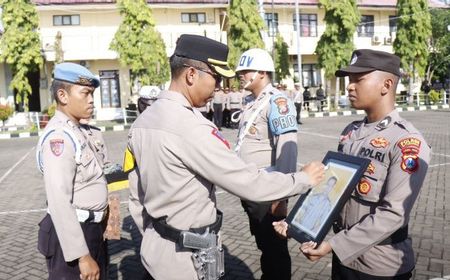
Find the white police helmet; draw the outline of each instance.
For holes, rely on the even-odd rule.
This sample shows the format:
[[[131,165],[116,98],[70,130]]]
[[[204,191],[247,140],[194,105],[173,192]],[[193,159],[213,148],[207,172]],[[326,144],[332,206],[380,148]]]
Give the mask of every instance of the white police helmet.
[[[156,99],[159,94],[161,90],[156,86],[142,86],[139,92],[139,96],[142,97],[153,99]]]
[[[244,52],[239,59],[237,67],[235,71],[252,70],[260,71],[275,72],[273,60],[271,56],[267,51],[262,49],[254,48],[255,49],[250,49]]]

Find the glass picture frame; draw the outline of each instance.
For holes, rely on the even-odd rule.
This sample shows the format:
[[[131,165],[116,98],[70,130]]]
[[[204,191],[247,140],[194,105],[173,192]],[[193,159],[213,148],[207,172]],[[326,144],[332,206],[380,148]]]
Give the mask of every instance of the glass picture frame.
[[[288,225],[288,235],[301,243],[311,241],[321,243],[327,234],[342,208],[359,182],[362,176],[370,164],[370,160],[340,153],[329,151],[325,156],[322,162],[326,166],[325,175],[325,179],[317,186],[311,189],[306,193],[300,196],[298,200],[286,218]]]

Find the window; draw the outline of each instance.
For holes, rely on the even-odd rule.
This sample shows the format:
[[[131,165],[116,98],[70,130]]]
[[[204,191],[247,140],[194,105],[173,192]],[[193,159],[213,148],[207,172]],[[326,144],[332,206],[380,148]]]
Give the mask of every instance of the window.
[[[322,83],[321,80],[321,74],[320,69],[317,64],[302,64],[302,72],[301,83],[304,87],[308,86],[309,87],[317,87]],[[293,64],[294,73],[298,75],[298,64],[294,63],[296,64]]]
[[[78,15],[56,15],[54,16],[53,17],[53,25],[56,26],[61,26],[76,25],[80,25],[80,16]]]
[[[206,18],[205,13],[181,13],[181,21],[184,23],[204,23],[206,22]]]
[[[277,13],[271,14],[273,13],[265,13],[264,17],[266,25],[266,26],[268,29],[268,33],[270,37],[275,37],[278,32],[278,15]],[[273,19],[272,17],[273,14]]]
[[[397,32],[397,24],[398,16],[389,16],[389,30],[391,34]]]
[[[115,70],[109,70],[105,71],[100,71],[100,75],[101,97],[102,108],[118,108],[121,106],[120,101],[120,94],[119,75],[119,71]]]
[[[317,15],[315,14],[300,14],[300,28],[301,32],[300,36],[305,37],[316,37],[317,35]],[[296,14],[293,14],[293,19],[294,31],[296,31]]]
[[[357,27],[358,36],[361,37],[372,37],[374,34],[374,16],[372,15],[362,15],[361,17],[361,21],[359,25]]]

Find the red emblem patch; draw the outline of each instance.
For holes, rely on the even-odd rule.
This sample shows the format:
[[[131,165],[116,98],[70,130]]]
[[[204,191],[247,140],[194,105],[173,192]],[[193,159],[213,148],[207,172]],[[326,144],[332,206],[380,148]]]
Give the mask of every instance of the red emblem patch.
[[[411,154],[403,154],[402,158],[401,167],[402,170],[410,174],[411,174],[418,170],[419,166],[419,158],[417,154],[409,153]]]
[[[405,138],[399,141],[398,144],[398,145],[402,151],[403,155],[404,154],[412,153],[415,154],[419,153],[421,144],[421,142],[419,139],[412,137],[408,137],[410,138]]]
[[[359,193],[363,194],[367,194],[371,190],[371,186],[369,182],[366,180],[362,179],[359,184],[358,187],[358,189]]]
[[[376,148],[384,148],[388,146],[389,145],[389,141],[382,137],[379,137],[372,139],[370,142],[371,145]]]
[[[215,127],[212,131],[212,135],[214,135],[216,137],[226,145],[228,149],[230,149],[230,145],[229,143]]]
[[[375,172],[375,167],[372,163],[371,161],[366,171],[368,174],[373,175]]]
[[[289,111],[288,102],[287,104],[287,99],[283,97],[278,97],[280,98],[276,98],[274,101],[278,108],[278,112],[282,115],[284,115],[288,113]]]
[[[60,156],[62,153],[64,149],[64,140],[62,139],[54,139],[50,140],[50,146],[52,153],[56,156]]]

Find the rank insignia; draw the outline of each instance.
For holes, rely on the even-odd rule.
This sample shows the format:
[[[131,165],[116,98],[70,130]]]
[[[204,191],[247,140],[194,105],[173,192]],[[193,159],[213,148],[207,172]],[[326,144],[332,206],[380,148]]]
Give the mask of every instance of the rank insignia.
[[[418,158],[417,154],[403,154],[402,158],[401,167],[402,170],[410,174],[414,173],[419,167],[419,156]]]
[[[375,172],[375,167],[371,161],[366,171],[368,174],[373,175]]]
[[[387,126],[391,123],[392,119],[390,116],[388,116],[385,118],[377,124],[376,129],[378,130],[382,130],[386,128],[387,128]]]
[[[383,137],[379,137],[372,139],[370,142],[371,145],[376,148],[384,148],[388,146],[389,145],[389,141],[388,141]]]
[[[283,97],[279,97],[274,100],[275,104],[277,105],[278,111],[281,115],[285,115],[289,112],[289,108],[288,104],[287,99]]]
[[[403,154],[407,154],[411,153],[415,154],[419,153],[421,144],[421,141],[418,139],[413,137],[409,137],[401,140],[398,143],[399,148],[401,149]]]
[[[52,153],[56,156],[60,156],[62,153],[64,149],[64,140],[62,139],[54,139],[50,140],[50,146]]]
[[[211,133],[226,145],[228,149],[230,149],[230,145],[229,143],[218,130],[219,129],[214,128]]]
[[[366,180],[362,179],[359,184],[358,187],[358,189],[359,193],[363,194],[367,194],[371,190],[371,186],[369,182]]]

